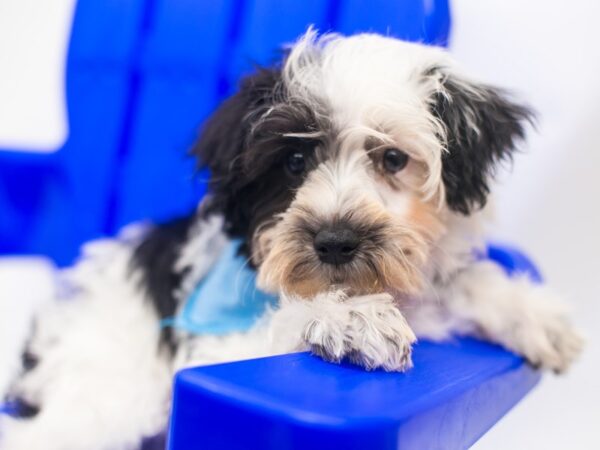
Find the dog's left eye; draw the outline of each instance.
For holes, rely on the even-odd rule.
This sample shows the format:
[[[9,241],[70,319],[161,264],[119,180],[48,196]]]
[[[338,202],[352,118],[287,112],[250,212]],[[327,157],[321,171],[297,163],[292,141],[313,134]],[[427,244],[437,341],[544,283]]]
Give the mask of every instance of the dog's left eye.
[[[292,175],[300,175],[305,171],[306,167],[306,162],[305,157],[303,153],[298,151],[294,151],[287,155],[286,162],[286,166],[289,171]]]
[[[400,150],[395,148],[391,148],[386,150],[383,156],[383,165],[386,171],[390,173],[395,173],[405,168],[409,161],[409,156],[404,152]]]

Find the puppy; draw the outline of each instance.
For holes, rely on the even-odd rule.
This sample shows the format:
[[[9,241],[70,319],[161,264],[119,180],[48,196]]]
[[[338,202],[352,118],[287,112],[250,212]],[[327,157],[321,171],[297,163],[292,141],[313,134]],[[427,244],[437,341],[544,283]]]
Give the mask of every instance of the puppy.
[[[368,369],[404,371],[411,367],[411,347],[417,336],[440,340],[453,335],[471,335],[497,343],[525,357],[531,364],[558,372],[566,371],[582,344],[551,291],[522,277],[510,278],[495,264],[478,256],[484,253],[482,229],[492,174],[499,163],[509,159],[532,117],[530,109],[513,101],[504,91],[469,79],[443,50],[370,34],[347,37],[315,34],[311,29],[292,46],[280,66],[260,70],[242,81],[239,92],[223,103],[206,125],[192,152],[211,174],[208,194],[194,215],[154,228],[140,226],[127,229],[119,239],[95,242],[84,247],[81,262],[61,276],[62,298],[37,316],[27,350],[31,364],[15,382],[9,394],[28,406],[29,418],[3,418],[0,446],[3,450],[33,450],[130,449],[166,429],[173,372],[182,367],[308,349],[332,362],[348,359]],[[176,318],[205,279],[222,265],[222,256],[234,242],[233,261],[240,256],[255,275],[258,289],[279,299],[276,305],[261,308],[261,317],[247,326],[197,334],[178,326]]]

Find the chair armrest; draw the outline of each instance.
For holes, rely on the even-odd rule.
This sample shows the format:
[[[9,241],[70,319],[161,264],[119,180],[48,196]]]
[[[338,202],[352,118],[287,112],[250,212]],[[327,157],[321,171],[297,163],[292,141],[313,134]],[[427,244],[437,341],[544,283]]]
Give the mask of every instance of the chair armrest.
[[[175,450],[194,448],[260,450],[328,449],[332,448],[386,450],[398,449],[409,450],[468,448],[517,403],[540,380],[540,375],[519,357],[497,346],[464,337],[445,344],[420,341],[413,351],[414,368],[405,374],[376,371],[369,372],[349,364],[331,364],[307,353],[293,354],[183,370],[176,377],[168,449]],[[506,246],[490,245],[486,256],[501,265],[510,275],[525,274],[537,282],[542,279],[535,265],[520,251]]]

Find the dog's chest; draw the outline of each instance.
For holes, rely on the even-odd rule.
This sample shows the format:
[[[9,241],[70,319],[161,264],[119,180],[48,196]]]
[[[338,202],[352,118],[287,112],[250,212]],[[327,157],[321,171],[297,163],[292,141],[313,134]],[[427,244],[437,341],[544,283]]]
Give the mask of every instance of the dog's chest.
[[[264,313],[277,302],[277,297],[266,293],[258,289],[256,285],[256,273],[248,265],[246,259],[238,255],[239,241],[232,241],[225,246],[213,267],[191,292],[175,316],[161,320],[161,327],[169,326],[179,330],[198,335],[214,334],[218,335],[246,331],[251,328]]]

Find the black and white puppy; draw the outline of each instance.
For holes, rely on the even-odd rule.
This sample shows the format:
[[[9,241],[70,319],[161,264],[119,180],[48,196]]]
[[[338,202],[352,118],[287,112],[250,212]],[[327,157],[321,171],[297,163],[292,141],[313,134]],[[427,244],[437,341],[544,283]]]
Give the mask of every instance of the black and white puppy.
[[[495,165],[509,158],[532,116],[529,109],[512,101],[504,91],[474,81],[462,73],[444,50],[370,34],[346,37],[308,32],[291,47],[281,66],[264,69],[243,80],[239,92],[225,102],[210,119],[192,153],[212,174],[208,194],[194,215],[151,230],[140,226],[127,229],[119,239],[94,242],[84,247],[82,261],[63,275],[63,298],[38,315],[27,349],[36,363],[16,380],[10,393],[36,408],[28,419],[4,419],[0,426],[0,447],[4,450],[134,449],[143,438],[164,431],[168,416],[171,381],[174,371],[182,367],[308,349],[334,362],[347,358],[367,368],[403,371],[411,367],[411,347],[417,336],[441,340],[453,334],[474,335],[499,344],[523,356],[534,365],[563,372],[580,350],[581,340],[550,291],[523,278],[509,278],[498,265],[476,257],[482,251],[486,201]],[[161,319],[173,316],[210,268],[230,238],[242,239],[242,251],[257,272],[259,288],[279,295],[279,305],[247,332],[197,336],[157,326]]]

